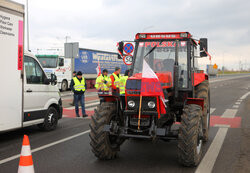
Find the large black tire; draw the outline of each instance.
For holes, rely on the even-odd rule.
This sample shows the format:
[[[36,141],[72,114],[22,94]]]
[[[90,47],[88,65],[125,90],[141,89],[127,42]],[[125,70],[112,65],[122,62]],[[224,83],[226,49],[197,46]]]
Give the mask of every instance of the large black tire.
[[[198,105],[195,104],[185,105],[181,119],[181,123],[179,131],[178,140],[178,155],[179,161],[182,165],[190,167],[193,166],[197,166],[199,163],[201,159],[202,147],[202,138],[203,134],[202,129],[202,118],[201,120],[202,112],[202,108]]]
[[[65,80],[63,80],[61,84],[61,91],[64,91],[62,92],[67,91],[68,87],[68,82]]]
[[[58,112],[54,107],[49,107],[47,111],[45,116],[44,121],[43,123],[38,125],[39,128],[46,131],[51,131],[56,129],[58,122],[59,113]]]
[[[124,139],[117,136],[110,135],[110,133],[108,132],[103,131],[104,129],[104,125],[109,125],[112,120],[118,122],[116,123],[120,124],[118,119],[119,119],[117,115],[117,107],[115,103],[105,102],[104,102],[100,105],[99,105],[95,111],[95,113],[92,117],[90,127],[91,131],[89,135],[91,139],[91,140],[90,144],[92,148],[92,152],[94,153],[96,157],[102,160],[108,160],[116,158],[117,154],[117,153],[120,149],[120,145],[124,142]]]
[[[196,98],[203,98],[204,100],[204,105],[202,121],[203,121],[203,141],[206,142],[208,141],[209,130],[210,124],[210,93],[209,84],[208,80],[205,80],[197,86],[196,85],[195,92]]]

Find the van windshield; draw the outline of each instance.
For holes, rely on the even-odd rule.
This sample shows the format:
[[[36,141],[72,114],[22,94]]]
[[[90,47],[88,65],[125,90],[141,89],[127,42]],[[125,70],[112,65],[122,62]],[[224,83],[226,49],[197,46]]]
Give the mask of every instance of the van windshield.
[[[43,68],[56,68],[57,66],[58,56],[56,55],[36,55],[36,56],[41,64]]]

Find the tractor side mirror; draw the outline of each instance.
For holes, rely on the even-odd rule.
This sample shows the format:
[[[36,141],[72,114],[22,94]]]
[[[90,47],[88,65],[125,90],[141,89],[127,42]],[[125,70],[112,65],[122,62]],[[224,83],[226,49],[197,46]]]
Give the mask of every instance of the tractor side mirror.
[[[207,38],[200,38],[200,57],[206,57],[207,56],[206,52],[208,51]]]
[[[122,41],[118,43],[118,50],[121,55],[123,55],[123,53],[124,43]]]

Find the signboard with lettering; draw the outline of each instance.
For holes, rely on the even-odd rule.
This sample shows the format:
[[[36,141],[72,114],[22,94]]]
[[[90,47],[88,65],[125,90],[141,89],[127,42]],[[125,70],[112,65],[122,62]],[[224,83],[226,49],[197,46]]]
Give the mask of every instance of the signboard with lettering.
[[[75,59],[75,71],[81,71],[85,74],[96,74],[96,69],[98,65],[98,60],[101,68],[101,72],[103,69],[107,69],[109,72],[109,74],[113,73],[116,66],[121,68],[121,73],[123,73],[127,70],[127,66],[124,63],[122,59],[118,59],[118,55],[117,53],[101,51],[86,49],[79,49],[79,58]]]

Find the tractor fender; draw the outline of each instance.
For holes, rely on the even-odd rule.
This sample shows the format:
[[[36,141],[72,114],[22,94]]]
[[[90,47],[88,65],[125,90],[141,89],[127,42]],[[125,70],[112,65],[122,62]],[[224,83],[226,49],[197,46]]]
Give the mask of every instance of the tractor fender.
[[[202,98],[187,98],[185,105],[194,104],[198,105],[202,107],[202,111],[204,108],[204,99]]]
[[[194,73],[192,76],[193,86],[196,86],[206,80],[208,80],[208,75],[204,73]]]
[[[117,96],[109,95],[100,95],[104,98],[105,102],[115,102],[121,99]]]

